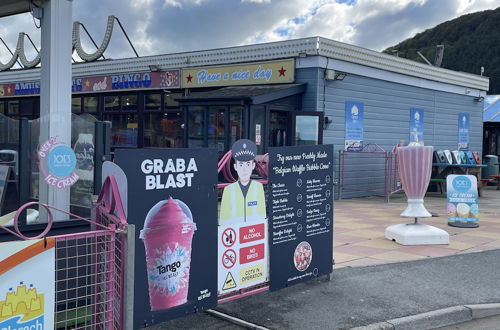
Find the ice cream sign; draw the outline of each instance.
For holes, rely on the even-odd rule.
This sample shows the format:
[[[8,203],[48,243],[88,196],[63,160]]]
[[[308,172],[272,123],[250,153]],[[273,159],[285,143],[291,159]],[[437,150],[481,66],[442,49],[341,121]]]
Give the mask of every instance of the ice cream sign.
[[[75,171],[77,161],[74,151],[69,147],[60,141],[58,141],[58,136],[50,138],[39,147],[38,154],[40,162],[40,170],[44,178],[44,180],[47,184],[61,189],[68,188],[79,180],[79,177]]]
[[[478,227],[479,219],[478,197],[477,186],[477,178],[472,175],[447,175],[447,192],[448,202],[447,207],[448,219],[448,223],[450,226],[461,227]]]
[[[165,160],[161,159],[145,159],[141,164],[141,170],[145,175],[145,190],[177,188],[191,187],[194,174],[198,169],[194,158],[185,159],[183,158],[178,158],[176,159],[169,159]]]

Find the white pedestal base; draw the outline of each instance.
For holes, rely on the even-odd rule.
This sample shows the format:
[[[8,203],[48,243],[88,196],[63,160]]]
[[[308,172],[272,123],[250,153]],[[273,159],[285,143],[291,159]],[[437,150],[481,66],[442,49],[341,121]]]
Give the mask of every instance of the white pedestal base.
[[[412,223],[410,224],[398,224],[387,227],[385,231],[385,237],[390,240],[392,240],[402,245],[420,245],[443,244],[449,244],[449,234],[444,230],[431,226],[418,223]]]

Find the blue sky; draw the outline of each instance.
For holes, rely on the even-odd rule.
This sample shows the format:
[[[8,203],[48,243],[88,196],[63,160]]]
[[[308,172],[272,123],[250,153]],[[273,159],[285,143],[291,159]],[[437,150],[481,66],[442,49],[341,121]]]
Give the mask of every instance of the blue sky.
[[[314,36],[320,36],[379,51],[444,22],[467,13],[497,8],[500,4],[497,0],[291,0],[85,0],[73,0],[73,19],[82,22],[99,45],[103,37],[108,15],[115,15],[120,19],[139,54],[143,56],[226,47]],[[0,35],[11,49],[15,49],[19,32],[27,32],[39,48],[40,46],[40,33],[29,14],[0,18]],[[116,25],[111,42],[104,55],[108,58],[134,57],[133,53],[120,29]],[[0,43],[0,60],[5,63],[11,56]],[[26,42],[28,60],[34,57],[34,49]],[[88,39],[82,32],[81,37],[85,42],[87,51],[93,51]]]

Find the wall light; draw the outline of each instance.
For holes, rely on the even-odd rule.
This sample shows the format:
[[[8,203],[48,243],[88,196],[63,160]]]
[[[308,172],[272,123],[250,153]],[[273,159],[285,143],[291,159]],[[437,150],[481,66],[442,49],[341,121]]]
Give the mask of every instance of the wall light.
[[[337,72],[335,76],[335,80],[340,80],[340,81],[344,79],[347,75],[346,73],[342,72]]]
[[[156,72],[160,71],[160,67],[157,65],[149,65],[149,68],[151,72]]]
[[[474,102],[479,102],[477,103],[484,101],[484,97],[482,96],[478,96],[480,97],[475,97],[474,100]]]
[[[323,128],[324,130],[328,129],[329,125],[332,123],[332,119],[330,117],[326,116],[324,118]]]

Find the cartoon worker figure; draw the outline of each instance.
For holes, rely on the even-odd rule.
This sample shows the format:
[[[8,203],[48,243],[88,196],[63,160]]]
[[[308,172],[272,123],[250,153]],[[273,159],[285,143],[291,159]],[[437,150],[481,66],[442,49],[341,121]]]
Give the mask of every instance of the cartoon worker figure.
[[[235,160],[234,168],[238,174],[238,181],[235,182],[225,187],[223,193],[220,211],[219,224],[221,225],[232,224],[265,219],[266,215],[265,196],[262,183],[250,179],[252,173],[255,166],[254,158],[256,157],[257,149],[256,145],[252,141],[245,139],[240,139],[233,144],[232,150],[232,154]]]

